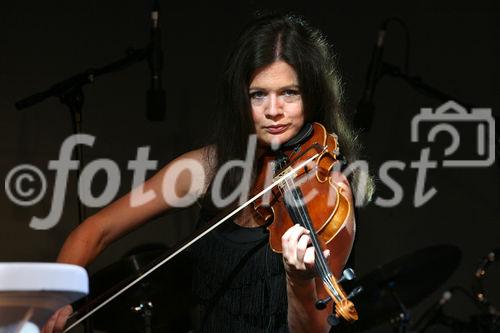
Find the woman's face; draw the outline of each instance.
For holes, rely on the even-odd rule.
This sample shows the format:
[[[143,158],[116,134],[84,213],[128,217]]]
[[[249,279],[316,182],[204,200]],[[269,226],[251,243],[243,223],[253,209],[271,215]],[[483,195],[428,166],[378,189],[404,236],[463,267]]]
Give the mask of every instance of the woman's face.
[[[295,136],[302,127],[304,123],[304,116],[302,100],[296,72],[290,65],[283,61],[276,61],[270,65],[257,70],[249,86],[249,93],[255,129],[259,142],[269,145],[279,145],[286,142]]]

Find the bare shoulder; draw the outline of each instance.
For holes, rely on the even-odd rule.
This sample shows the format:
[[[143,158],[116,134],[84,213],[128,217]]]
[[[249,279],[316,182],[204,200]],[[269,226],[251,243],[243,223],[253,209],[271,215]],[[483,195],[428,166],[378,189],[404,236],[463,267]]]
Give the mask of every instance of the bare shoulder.
[[[201,163],[205,167],[210,168],[210,164],[211,166],[215,161],[215,148],[212,146],[205,146],[203,147],[189,151],[179,156],[176,160],[183,159],[190,159],[195,160]]]
[[[182,192],[186,191],[190,192],[194,191],[198,195],[203,195],[206,191],[213,177],[216,164],[215,148],[212,146],[206,146],[187,152],[181,155],[166,165],[162,171],[163,177],[170,175],[174,176],[177,180],[177,189]]]

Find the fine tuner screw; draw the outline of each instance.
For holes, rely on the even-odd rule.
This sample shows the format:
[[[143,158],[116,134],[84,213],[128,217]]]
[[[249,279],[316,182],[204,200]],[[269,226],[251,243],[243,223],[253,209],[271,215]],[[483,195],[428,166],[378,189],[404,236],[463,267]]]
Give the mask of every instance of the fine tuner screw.
[[[343,271],[343,275],[342,276],[338,281],[338,283],[342,283],[344,281],[349,281],[355,278],[356,277],[353,269],[349,268],[348,268]],[[331,295],[327,297],[316,301],[315,305],[318,310],[322,310],[326,308],[327,303],[331,301],[332,300]],[[353,297],[358,294],[361,290],[360,289],[357,293],[351,297]],[[349,296],[355,291],[359,288],[363,288],[359,287],[354,290],[353,291]]]

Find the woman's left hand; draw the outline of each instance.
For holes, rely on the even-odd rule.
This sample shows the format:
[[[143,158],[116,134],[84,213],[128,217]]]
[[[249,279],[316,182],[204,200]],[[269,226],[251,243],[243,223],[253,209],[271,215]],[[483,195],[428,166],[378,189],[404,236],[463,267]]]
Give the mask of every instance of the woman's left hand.
[[[300,225],[296,224],[285,232],[282,237],[283,260],[288,279],[295,281],[309,281],[314,277],[316,273],[314,265],[315,259],[315,251],[311,244],[311,240],[309,235],[309,231]],[[329,250],[325,250],[322,254],[326,257],[330,256]]]

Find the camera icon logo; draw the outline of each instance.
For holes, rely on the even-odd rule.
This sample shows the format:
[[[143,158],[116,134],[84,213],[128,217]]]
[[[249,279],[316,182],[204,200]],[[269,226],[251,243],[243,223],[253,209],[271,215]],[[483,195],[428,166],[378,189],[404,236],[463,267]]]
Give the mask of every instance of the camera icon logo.
[[[426,138],[427,142],[434,142],[438,134],[442,132],[448,133],[451,137],[451,143],[444,151],[445,158],[442,162],[443,167],[490,167],[495,161],[495,119],[493,118],[491,109],[487,108],[472,108],[470,113],[461,105],[453,101],[449,101],[436,108],[434,112],[431,108],[421,108],[421,112],[412,119],[411,128],[411,142],[419,142],[419,129],[424,122],[435,124],[429,131]],[[476,142],[474,155],[474,159],[453,159],[453,155],[456,153],[460,146],[461,140],[461,133],[457,128],[457,124],[472,126]]]

